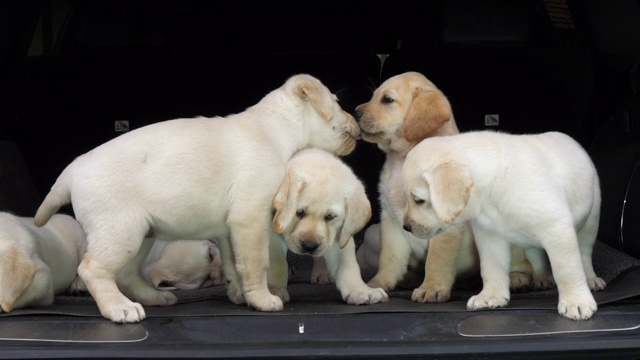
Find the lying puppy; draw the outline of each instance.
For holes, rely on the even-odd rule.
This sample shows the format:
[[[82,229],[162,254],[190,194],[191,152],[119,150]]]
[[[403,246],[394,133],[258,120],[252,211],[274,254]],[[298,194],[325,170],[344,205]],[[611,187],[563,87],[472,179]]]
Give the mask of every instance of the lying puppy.
[[[131,285],[130,279],[141,274],[146,283],[159,290],[190,290],[225,284],[222,266],[221,255],[215,240],[181,240],[165,241],[146,238],[136,258],[121,271],[116,280],[118,286],[128,290],[127,286]],[[86,286],[79,276],[69,287],[69,293],[83,293],[88,291]],[[142,261],[137,259],[147,255]],[[145,247],[149,246],[150,250]]]
[[[272,223],[274,231],[281,236],[281,255],[286,253],[287,248],[294,253],[324,259],[331,278],[335,280],[336,286],[345,302],[356,305],[377,303],[389,300],[386,292],[379,288],[371,288],[364,283],[356,260],[354,235],[364,227],[371,217],[371,207],[363,185],[348,166],[336,157],[322,150],[314,149],[306,149],[295,154],[287,164],[284,180],[274,198],[273,205],[276,211]],[[288,272],[282,269],[287,267],[285,256],[278,256],[279,261],[272,263],[278,276],[272,277],[271,285],[281,289],[286,289]],[[276,290],[279,294],[284,291]]]
[[[144,261],[141,270],[143,278],[156,289],[169,290],[179,289],[184,290],[196,289],[225,284],[220,253],[215,240],[182,240],[170,241],[156,240]]]
[[[481,131],[446,137],[425,139],[409,153],[402,169],[403,182],[407,205],[404,215],[404,228],[419,238],[429,238],[453,226],[467,222],[471,224],[480,256],[483,288],[479,294],[470,298],[467,304],[468,309],[505,307],[510,299],[509,286],[510,244],[544,249],[548,255],[559,294],[558,310],[561,315],[574,320],[590,318],[598,308],[590,290],[602,290],[606,283],[594,273],[591,257],[599,223],[600,205],[600,192],[598,175],[586,151],[568,135],[555,132],[533,135],[515,135],[486,131]]]
[[[87,233],[88,249],[78,271],[104,317],[118,323],[139,322],[146,316],[142,305],[171,305],[178,300],[170,291],[158,291],[144,281],[137,271],[129,271],[128,283],[119,289],[114,280],[116,274],[133,262],[143,260],[144,256],[136,256],[147,234],[160,240],[217,238],[219,242],[229,242],[233,248],[236,266],[233,273],[224,273],[227,278],[243,279],[230,297],[245,296],[248,304],[261,311],[282,311],[282,300],[269,292],[267,284],[269,230],[271,219],[271,203],[283,179],[286,162],[298,150],[308,147],[319,147],[339,155],[345,155],[354,150],[359,130],[353,118],[340,107],[336,97],[317,79],[304,73],[292,77],[245,111],[225,117],[181,119],[159,122],[126,133],[105,143],[77,158],[65,168],[36,213],[35,224],[41,227],[63,205],[71,202],[77,218]]]
[[[434,84],[418,72],[407,72],[389,78],[376,89],[369,102],[359,105],[355,112],[362,138],[366,141],[375,143],[387,154],[380,177],[379,185],[381,212],[379,255],[377,273],[367,284],[372,287],[393,290],[401,281],[408,282],[408,268],[422,272],[414,268],[423,263],[425,276],[420,286],[413,291],[412,300],[419,302],[443,302],[449,300],[455,279],[478,274],[478,258],[469,226],[461,224],[435,236],[427,242],[403,230],[402,215],[406,202],[402,189],[401,170],[406,154],[421,140],[430,137],[459,134],[449,101],[446,97]],[[376,246],[376,234],[370,234],[374,239],[371,243]],[[374,248],[369,257],[378,257]],[[367,241],[360,251],[368,251]]]
[[[70,216],[62,214],[55,214],[45,227],[38,228],[33,225],[33,218],[21,217],[5,212],[0,212],[0,303],[1,311],[10,312],[15,309],[36,305],[45,306],[52,305],[55,295],[65,293],[77,276],[77,268],[81,258],[86,249],[86,240],[84,231],[78,222]]]

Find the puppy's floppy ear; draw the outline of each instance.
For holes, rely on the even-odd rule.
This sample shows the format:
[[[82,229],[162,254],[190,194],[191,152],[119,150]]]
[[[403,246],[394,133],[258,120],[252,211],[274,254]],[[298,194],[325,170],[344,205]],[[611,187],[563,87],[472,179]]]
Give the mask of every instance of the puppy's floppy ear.
[[[452,223],[465,207],[469,199],[471,190],[474,182],[468,169],[460,164],[452,162],[448,162],[440,165],[431,172],[426,172],[422,174],[423,178],[429,186],[432,206],[437,215],[443,223],[448,224]]]
[[[4,312],[8,312],[12,311],[17,300],[31,283],[36,272],[36,268],[32,260],[28,257],[16,247],[12,245],[7,248],[0,264],[0,284],[2,284],[2,291],[0,291],[0,306]]]
[[[208,247],[209,251],[209,255],[211,262],[221,257],[219,247],[218,249],[217,241],[209,239],[207,242]]]
[[[415,87],[412,91],[412,100],[405,119],[403,127],[403,135],[407,141],[412,142],[419,141],[428,137],[435,131],[452,118],[452,112],[450,104],[445,95],[439,89],[426,89]]]
[[[352,196],[345,197],[345,218],[339,235],[338,242],[341,249],[345,247],[352,236],[358,232],[368,223],[371,218],[371,206],[369,201],[364,192],[358,192]]]
[[[330,121],[333,117],[333,96],[329,90],[317,79],[307,74],[299,74],[299,75],[292,76],[288,82],[292,84],[293,93],[305,101],[309,101],[319,116],[328,121]]]
[[[276,211],[272,223],[272,227],[276,233],[281,234],[292,224],[296,214],[298,201],[300,194],[306,185],[306,181],[293,172],[287,172],[273,202],[273,206]]]

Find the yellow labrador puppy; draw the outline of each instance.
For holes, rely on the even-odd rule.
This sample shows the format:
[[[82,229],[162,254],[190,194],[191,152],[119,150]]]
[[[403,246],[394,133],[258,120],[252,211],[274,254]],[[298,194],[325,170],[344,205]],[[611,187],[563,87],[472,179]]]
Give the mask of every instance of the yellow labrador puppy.
[[[21,217],[5,212],[0,212],[0,311],[9,312],[15,309],[36,305],[47,306],[53,303],[55,295],[65,293],[77,277],[77,268],[81,258],[86,249],[86,239],[84,231],[80,225],[73,217],[62,214],[55,214],[45,227],[39,228],[34,225],[32,217]]]
[[[184,290],[196,289],[225,284],[220,253],[216,240],[182,240],[170,241],[156,240],[144,261],[141,270],[143,278],[156,289],[169,290],[179,289]]]
[[[136,291],[126,288],[132,285],[130,280],[139,271],[146,283],[159,290],[189,290],[225,284],[221,257],[216,240],[176,240],[168,241],[146,238],[143,243],[136,257],[119,274],[116,281],[118,285],[127,291]],[[79,276],[69,287],[69,293],[79,293],[88,291],[86,286]],[[150,250],[146,248],[150,245]]]
[[[487,131],[479,131],[454,136],[425,139],[408,154],[402,170],[402,175],[407,205],[404,215],[404,227],[416,237],[429,238],[457,224],[471,223],[480,255],[483,289],[479,294],[470,298],[467,304],[468,309],[494,308],[506,306],[510,298],[509,286],[510,244],[544,249],[549,258],[559,293],[558,313],[573,320],[588,319],[597,311],[597,305],[591,292],[603,289],[606,283],[594,273],[591,256],[598,229],[600,210],[600,190],[597,172],[587,152],[569,136],[556,132],[533,135],[516,135]]]
[[[381,210],[380,234],[369,233],[359,251],[369,251],[367,243],[374,247],[369,257],[377,255],[375,247],[379,248],[377,272],[367,285],[392,291],[407,274],[407,267],[425,263],[425,281],[412,293],[412,300],[419,302],[443,302],[449,300],[453,285],[457,277],[469,276],[478,272],[478,258],[470,228],[465,224],[460,224],[436,235],[428,241],[416,237],[403,229],[402,216],[406,203],[402,188],[401,171],[407,153],[423,138],[459,134],[449,101],[444,94],[422,74],[415,72],[407,72],[389,78],[376,89],[369,102],[359,105],[355,112],[362,138],[366,141],[375,143],[387,154],[380,177],[379,186]]]
[[[330,275],[345,302],[357,305],[378,303],[389,300],[386,292],[380,288],[371,288],[364,283],[356,260],[354,235],[364,227],[371,217],[371,207],[363,185],[350,168],[334,155],[318,149],[306,149],[295,154],[287,164],[285,176],[272,204],[276,211],[272,223],[274,231],[281,235],[280,254],[285,254],[288,247],[293,253],[324,259]],[[278,276],[272,277],[271,285],[280,289],[286,289],[287,282],[286,257],[279,255],[273,265]],[[283,294],[282,290],[275,291]]]
[[[224,117],[179,119],[160,122],[136,129],[111,140],[80,156],[64,169],[35,215],[35,224],[42,227],[63,204],[72,203],[76,217],[87,233],[88,250],[77,270],[104,317],[118,323],[140,322],[146,316],[142,305],[170,305],[178,300],[171,291],[158,291],[144,281],[139,273],[131,270],[128,284],[119,289],[113,278],[136,257],[146,235],[163,240],[216,238],[221,242],[229,242],[234,250],[237,274],[224,275],[241,279],[241,290],[249,305],[260,311],[282,311],[282,300],[269,292],[267,284],[269,230],[271,219],[271,203],[282,181],[286,163],[295,152],[305,147],[319,147],[339,155],[345,155],[354,150],[359,130],[353,118],[339,106],[337,98],[317,79],[304,73],[291,77],[282,85],[242,112]]]

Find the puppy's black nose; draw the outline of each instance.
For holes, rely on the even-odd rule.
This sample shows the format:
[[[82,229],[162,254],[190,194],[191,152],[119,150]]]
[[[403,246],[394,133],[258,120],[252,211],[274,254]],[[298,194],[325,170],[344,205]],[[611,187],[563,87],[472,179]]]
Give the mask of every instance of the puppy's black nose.
[[[315,241],[303,240],[301,243],[301,247],[304,252],[311,254],[315,252],[319,246],[320,245],[316,242]]]
[[[411,232],[412,228],[411,225],[407,224],[404,224],[403,227],[404,230],[408,232]]]
[[[356,108],[354,112],[354,116],[356,120],[359,120],[363,114],[363,112],[357,108]]]

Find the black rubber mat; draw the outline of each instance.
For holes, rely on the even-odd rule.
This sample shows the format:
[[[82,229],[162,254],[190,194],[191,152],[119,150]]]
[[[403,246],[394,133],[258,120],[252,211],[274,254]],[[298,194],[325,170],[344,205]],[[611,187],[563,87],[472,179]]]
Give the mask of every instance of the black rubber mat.
[[[289,289],[291,299],[282,312],[261,312],[242,305],[236,305],[227,300],[225,289],[221,286],[195,290],[175,292],[179,299],[179,304],[166,307],[144,307],[148,317],[223,316],[279,316],[309,314],[348,314],[390,312],[414,312],[418,313],[431,312],[466,311],[466,303],[469,297],[477,293],[480,289],[454,289],[451,300],[444,303],[418,303],[411,301],[411,289],[392,291],[388,302],[378,304],[355,306],[344,303],[334,285],[324,285],[310,284],[308,272],[298,270],[298,275],[290,282]],[[595,300],[601,305],[633,297],[640,295],[640,261],[601,243],[596,243],[594,250],[594,266],[597,273],[609,284],[605,290],[594,293]],[[7,317],[25,315],[50,314],[89,317],[101,317],[98,309],[90,296],[57,296],[55,305],[47,307],[34,307],[15,310],[13,312],[0,314],[1,317]],[[551,290],[514,293],[509,304],[505,309],[525,310],[530,309],[553,309],[552,315],[556,316],[557,300],[557,290]]]

